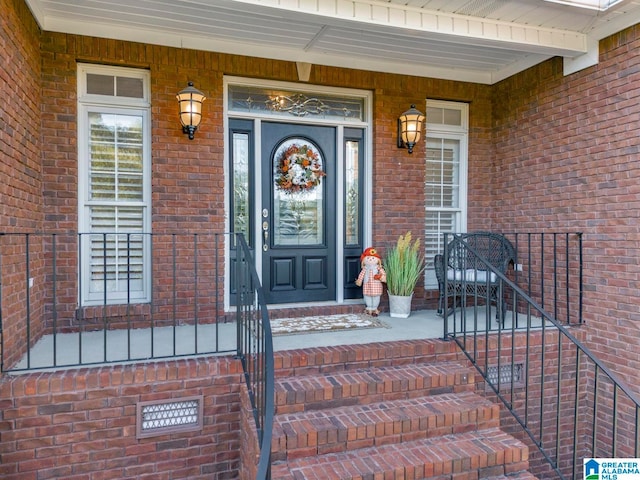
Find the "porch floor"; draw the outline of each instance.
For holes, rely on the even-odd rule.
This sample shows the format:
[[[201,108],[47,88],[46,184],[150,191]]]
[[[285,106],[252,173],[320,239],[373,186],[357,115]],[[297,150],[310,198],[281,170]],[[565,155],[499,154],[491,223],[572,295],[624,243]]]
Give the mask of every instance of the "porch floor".
[[[55,367],[64,368],[104,364],[114,362],[130,362],[160,360],[180,356],[212,355],[211,350],[216,350],[226,356],[235,352],[236,324],[231,322],[214,325],[190,325],[124,330],[104,330],[80,333],[70,333],[44,336],[34,345],[29,353],[12,370],[31,370]],[[378,319],[383,323],[383,327],[310,332],[278,335],[273,337],[275,351],[291,350],[315,347],[371,343],[404,340],[443,338],[443,318],[434,310],[412,311],[409,318],[391,318],[388,312],[381,313]],[[472,331],[474,326],[480,331],[485,331],[486,319],[484,308],[479,309],[475,318],[472,307],[466,310],[467,330]],[[520,314],[516,320],[512,312],[507,312],[504,329],[510,330],[515,319],[517,328],[525,328],[527,323],[526,315]],[[497,332],[497,323],[495,319],[495,310],[492,310],[490,328]],[[531,327],[536,328],[541,326],[540,318],[531,318]],[[456,310],[455,317],[459,332],[462,311]],[[454,315],[450,315],[449,321],[452,325]]]

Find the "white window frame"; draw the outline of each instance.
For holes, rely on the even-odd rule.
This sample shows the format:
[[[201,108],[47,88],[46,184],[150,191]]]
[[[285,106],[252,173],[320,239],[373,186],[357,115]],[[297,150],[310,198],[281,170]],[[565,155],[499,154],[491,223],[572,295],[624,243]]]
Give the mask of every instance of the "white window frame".
[[[425,269],[425,289],[437,288],[438,284],[435,275],[435,271],[431,262],[434,255],[442,252],[442,244],[444,237],[444,233],[456,233],[465,232],[467,227],[468,158],[468,132],[469,106],[465,103],[426,99],[426,112],[430,108],[445,108],[451,110],[459,110],[461,115],[460,125],[448,125],[440,123],[429,123],[429,114],[426,119],[426,127],[425,146],[430,138],[459,141],[459,173],[458,208],[444,207],[429,207],[425,198],[425,210],[427,214],[431,212],[456,213],[454,232],[446,231],[438,226],[438,231],[425,230],[425,235],[431,237],[437,234],[439,247],[437,251],[426,251],[429,268]],[[425,147],[425,163],[426,161],[426,145]]]
[[[78,154],[78,232],[82,241],[79,262],[79,284],[80,306],[130,303],[148,303],[151,299],[151,272],[150,249],[151,217],[151,130],[150,75],[148,71],[140,69],[83,64],[78,64],[77,78],[78,104],[77,114]],[[93,112],[141,116],[143,124],[143,166],[142,185],[143,197],[141,201],[104,201],[90,200],[89,115]],[[96,206],[141,207],[143,214],[143,283],[142,290],[137,290],[129,293],[125,290],[107,292],[106,300],[104,292],[91,293],[90,248],[91,218],[91,208]],[[106,95],[87,94],[87,74],[94,74],[142,79],[143,93],[141,98],[121,97]]]

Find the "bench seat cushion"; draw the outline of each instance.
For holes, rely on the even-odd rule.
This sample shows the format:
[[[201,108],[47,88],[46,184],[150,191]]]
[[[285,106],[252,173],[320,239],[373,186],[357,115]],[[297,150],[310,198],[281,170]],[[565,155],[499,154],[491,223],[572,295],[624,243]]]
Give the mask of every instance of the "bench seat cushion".
[[[482,283],[486,283],[488,277],[490,283],[495,283],[497,280],[497,275],[494,273],[490,273],[484,270],[469,269],[463,270],[458,270],[449,268],[447,272],[447,281],[461,281]]]

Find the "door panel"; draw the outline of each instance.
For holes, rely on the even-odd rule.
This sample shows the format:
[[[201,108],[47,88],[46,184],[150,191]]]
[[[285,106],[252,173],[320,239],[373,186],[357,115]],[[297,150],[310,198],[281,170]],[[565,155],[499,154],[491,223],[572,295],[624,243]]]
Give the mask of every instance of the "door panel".
[[[295,287],[294,281],[295,277],[295,265],[296,261],[295,257],[290,257],[286,258],[282,257],[277,258],[272,256],[270,265],[271,288],[275,291],[292,291]]]
[[[328,288],[327,281],[327,257],[303,257],[303,261],[305,269],[304,272],[305,274],[303,280],[303,288],[307,290],[310,289],[324,289]]]
[[[335,212],[335,150],[336,136],[334,127],[315,126],[262,122],[262,217],[263,280],[267,303],[290,303],[302,301],[319,301],[335,299],[335,216],[328,213]]]

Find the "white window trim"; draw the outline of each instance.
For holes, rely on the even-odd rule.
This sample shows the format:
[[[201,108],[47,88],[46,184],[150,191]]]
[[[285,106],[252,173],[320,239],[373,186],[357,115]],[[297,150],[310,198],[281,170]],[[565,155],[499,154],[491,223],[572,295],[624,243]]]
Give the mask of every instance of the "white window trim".
[[[150,242],[151,226],[151,132],[150,75],[148,71],[139,69],[94,65],[78,64],[77,83],[78,98],[77,121],[78,151],[78,234],[90,233],[90,207],[98,205],[115,205],[123,207],[131,206],[142,207],[143,215],[144,248],[143,291],[128,299],[133,303],[147,303],[151,301],[151,279],[152,275]],[[88,118],[90,112],[109,113],[127,115],[140,115],[143,121],[143,198],[141,202],[102,202],[89,200],[89,150],[88,135],[89,131]],[[86,77],[88,73],[110,75],[132,78],[140,78],[143,82],[143,98],[132,98],[87,94]],[[79,259],[79,290],[80,306],[101,305],[105,303],[103,294],[90,294],[91,279],[90,274],[90,249],[84,243],[81,249],[82,255]],[[127,302],[126,292],[110,293],[106,304],[122,304]],[[79,241],[84,237],[88,239],[89,235],[81,235]]]
[[[427,114],[425,144],[428,138],[434,138],[458,141],[460,149],[459,154],[459,208],[429,207],[425,206],[425,212],[459,212],[454,233],[466,232],[467,226],[468,202],[468,153],[469,135],[468,131],[469,113],[469,105],[465,103],[426,99],[426,108],[443,108],[461,110],[461,125],[457,126],[428,123],[429,119]],[[437,288],[437,283],[433,269],[425,270],[425,288]],[[425,232],[432,235],[432,232]],[[445,232],[436,232],[440,234]]]
[[[117,106],[127,106],[147,109],[151,107],[150,98],[150,72],[146,70],[132,68],[85,64],[78,64],[77,77],[77,82],[78,102],[84,104],[92,104],[109,106],[113,106],[117,101]],[[86,80],[87,74],[95,74],[116,76],[141,79],[143,83],[143,98],[120,97],[91,94],[87,94],[87,85]]]

